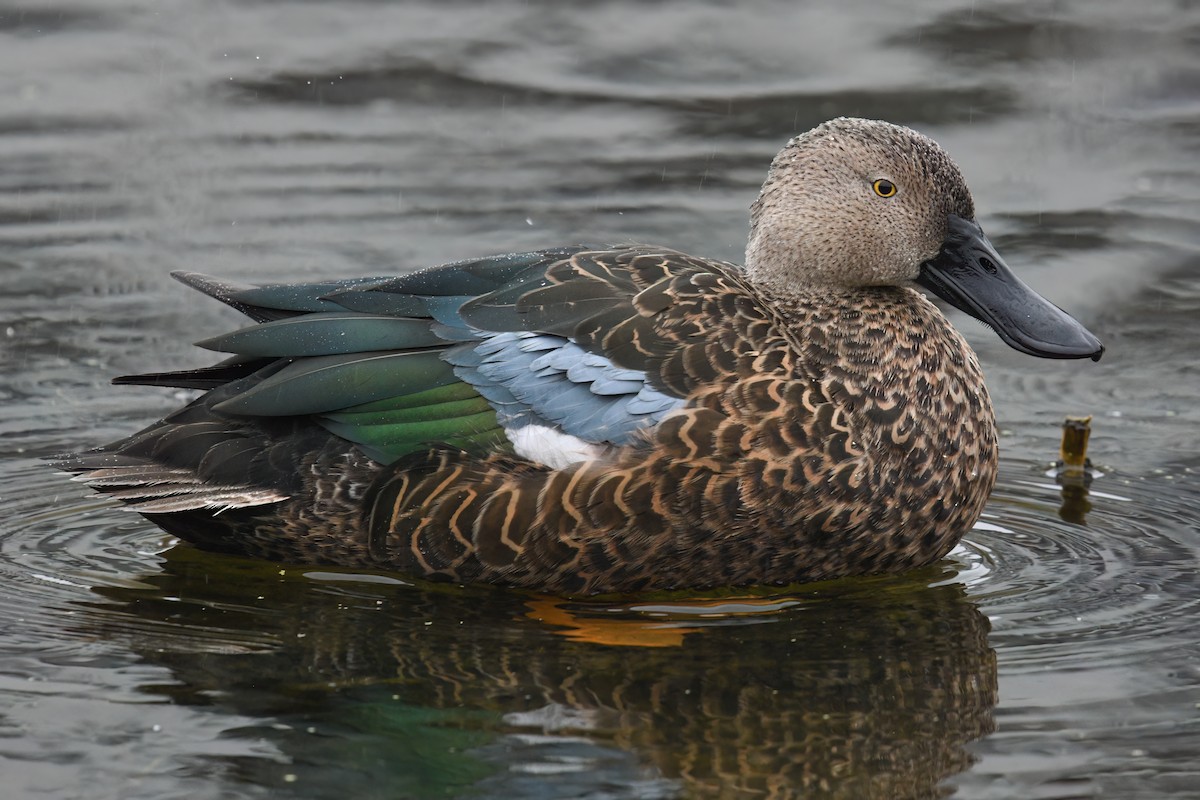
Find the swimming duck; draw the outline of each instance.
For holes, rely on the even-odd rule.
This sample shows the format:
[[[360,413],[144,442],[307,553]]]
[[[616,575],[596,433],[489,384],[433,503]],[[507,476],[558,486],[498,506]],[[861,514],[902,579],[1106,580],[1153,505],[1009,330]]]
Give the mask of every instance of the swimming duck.
[[[977,355],[917,285],[982,321],[1017,351],[1048,358],[1099,358],[1104,348],[1081,324],[1027,287],[1010,271],[976,222],[972,198],[956,165],[934,141],[910,129],[879,121],[838,118],[793,138],[775,158],[752,213],[744,267],[646,245],[574,246],[458,262],[395,277],[270,286],[236,285],[185,272],[175,277],[248,315],[256,324],[197,344],[232,356],[209,369],[120,377],[114,382],[206,390],[196,401],[133,436],[64,460],[62,466],[173,534],[202,548],[289,562],[394,570],[435,579],[493,583],[570,595],[790,583],[914,568],[944,557],[979,517],[997,476],[997,431]]]

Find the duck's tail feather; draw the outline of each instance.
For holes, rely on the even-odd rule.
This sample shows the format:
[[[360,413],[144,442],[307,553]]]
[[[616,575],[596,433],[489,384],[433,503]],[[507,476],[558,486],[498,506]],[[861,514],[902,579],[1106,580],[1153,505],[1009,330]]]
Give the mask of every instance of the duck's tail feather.
[[[276,420],[236,419],[215,413],[211,407],[237,388],[226,384],[137,433],[95,450],[59,457],[53,461],[60,468],[76,475],[76,479],[116,498],[138,512],[156,514],[193,510],[219,511],[265,505],[289,499],[300,491],[300,479],[295,470],[296,462],[327,444],[329,434],[305,419]]]
[[[212,366],[197,369],[117,376],[110,381],[115,385],[139,385],[203,390],[208,391],[252,375],[268,366],[277,359],[271,358],[249,358],[242,356],[236,356]]]
[[[289,495],[270,488],[239,485],[206,484],[193,469],[171,467],[144,459],[111,452],[96,451],[60,458],[55,462],[56,466],[75,474],[74,480],[84,483],[125,504],[128,509],[144,514],[160,514],[199,510],[219,512],[237,508],[247,508],[277,503],[289,499]]]

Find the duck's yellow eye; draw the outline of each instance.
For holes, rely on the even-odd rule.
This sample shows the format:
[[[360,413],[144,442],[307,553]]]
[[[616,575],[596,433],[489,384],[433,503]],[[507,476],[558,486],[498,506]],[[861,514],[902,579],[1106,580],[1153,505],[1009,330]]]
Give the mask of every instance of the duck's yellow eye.
[[[876,179],[872,185],[874,190],[877,195],[884,198],[889,198],[895,195],[897,191],[897,187],[891,181],[884,179]]]

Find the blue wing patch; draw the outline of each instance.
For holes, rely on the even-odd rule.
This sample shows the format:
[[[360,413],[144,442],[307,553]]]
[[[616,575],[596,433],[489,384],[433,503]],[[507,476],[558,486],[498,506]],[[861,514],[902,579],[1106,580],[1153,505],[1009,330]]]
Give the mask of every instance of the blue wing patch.
[[[509,429],[529,424],[548,424],[591,443],[632,444],[638,431],[658,424],[670,412],[685,405],[683,399],[672,397],[650,387],[641,371],[616,367],[607,358],[587,351],[562,336],[534,332],[475,333],[483,339],[458,345],[443,354],[459,378],[469,383],[496,408],[500,424]]]

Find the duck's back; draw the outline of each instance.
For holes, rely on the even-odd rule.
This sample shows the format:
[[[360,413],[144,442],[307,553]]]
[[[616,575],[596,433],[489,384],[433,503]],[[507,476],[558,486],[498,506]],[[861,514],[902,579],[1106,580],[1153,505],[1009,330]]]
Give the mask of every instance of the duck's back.
[[[146,431],[65,464],[167,529],[205,547],[284,560],[381,567],[456,580],[480,580],[572,593],[793,582],[837,575],[898,570],[940,558],[977,518],[995,477],[995,429],[976,357],[935,308],[914,291],[894,288],[780,297],[766,297],[731,266],[646,247],[597,249],[570,248],[457,264],[396,279],[256,289],[189,280],[258,320],[260,325],[205,343],[235,355],[217,368],[131,380],[211,389],[207,395]]]

